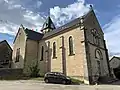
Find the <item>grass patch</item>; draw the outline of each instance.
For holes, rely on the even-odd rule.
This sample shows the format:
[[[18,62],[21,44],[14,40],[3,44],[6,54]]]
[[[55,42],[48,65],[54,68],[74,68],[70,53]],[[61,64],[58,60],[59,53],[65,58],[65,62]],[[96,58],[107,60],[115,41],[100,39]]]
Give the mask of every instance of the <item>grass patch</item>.
[[[84,82],[74,78],[70,77],[73,84],[80,84],[84,83]]]
[[[29,80],[35,80],[44,81],[44,77],[38,77],[34,78],[30,78]]]

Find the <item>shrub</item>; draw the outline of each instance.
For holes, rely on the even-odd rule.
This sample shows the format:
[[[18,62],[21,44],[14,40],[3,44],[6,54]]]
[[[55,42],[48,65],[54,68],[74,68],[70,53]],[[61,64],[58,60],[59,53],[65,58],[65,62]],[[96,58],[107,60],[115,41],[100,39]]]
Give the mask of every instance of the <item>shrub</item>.
[[[38,65],[34,65],[36,66],[30,67],[31,74],[29,75],[32,77],[38,77],[39,75],[39,73],[40,69],[38,69]]]

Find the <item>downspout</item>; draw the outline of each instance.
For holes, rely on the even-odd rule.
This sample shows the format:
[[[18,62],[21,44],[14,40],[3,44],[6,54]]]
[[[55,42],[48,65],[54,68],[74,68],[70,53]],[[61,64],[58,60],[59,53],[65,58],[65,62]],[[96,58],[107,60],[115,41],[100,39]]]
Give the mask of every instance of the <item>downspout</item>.
[[[37,61],[36,64],[38,69],[38,60],[39,56],[38,58],[39,54],[39,41],[37,41]]]

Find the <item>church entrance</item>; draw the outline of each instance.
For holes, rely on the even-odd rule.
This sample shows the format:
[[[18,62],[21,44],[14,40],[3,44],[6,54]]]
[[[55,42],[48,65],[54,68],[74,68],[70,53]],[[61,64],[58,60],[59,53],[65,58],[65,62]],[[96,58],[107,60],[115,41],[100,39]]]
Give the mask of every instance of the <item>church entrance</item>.
[[[93,77],[95,82],[98,82],[98,78],[99,80],[100,76],[102,76],[102,75],[101,71],[102,72],[101,68],[102,70],[102,61],[103,59],[101,51],[98,49],[96,49],[95,52],[95,59],[96,63],[95,67],[96,65],[95,71],[96,69],[95,73],[96,72],[94,75],[94,77]]]
[[[97,64],[96,62],[97,66],[96,64],[97,68],[97,71],[98,69],[97,73],[100,77],[101,75],[101,69],[102,65],[101,65],[103,57],[102,58],[102,54],[101,51],[97,49],[95,52],[95,57]]]
[[[99,64],[101,64],[100,60],[97,60],[97,64],[98,74],[100,77],[101,73],[101,65]]]

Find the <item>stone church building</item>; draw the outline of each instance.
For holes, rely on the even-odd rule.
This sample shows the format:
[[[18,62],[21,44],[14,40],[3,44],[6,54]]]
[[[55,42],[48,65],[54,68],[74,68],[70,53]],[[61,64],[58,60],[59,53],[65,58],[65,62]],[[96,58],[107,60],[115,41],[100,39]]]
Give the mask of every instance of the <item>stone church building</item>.
[[[24,27],[21,25],[15,38],[14,42],[12,60],[13,60],[12,67],[13,68],[21,68],[23,69],[23,73],[29,75],[30,73],[30,67],[31,67],[37,64],[39,69],[40,69],[40,74],[44,74],[47,72],[61,72],[68,76],[74,77],[84,81],[84,83],[90,84],[95,81],[95,79],[101,76],[108,76],[110,72],[109,69],[108,58],[108,54],[104,38],[104,34],[100,26],[93,10],[92,8],[88,13],[58,28],[55,28],[55,26],[52,21],[50,17],[48,17],[48,18],[44,24],[43,23],[42,33],[39,33]]]

